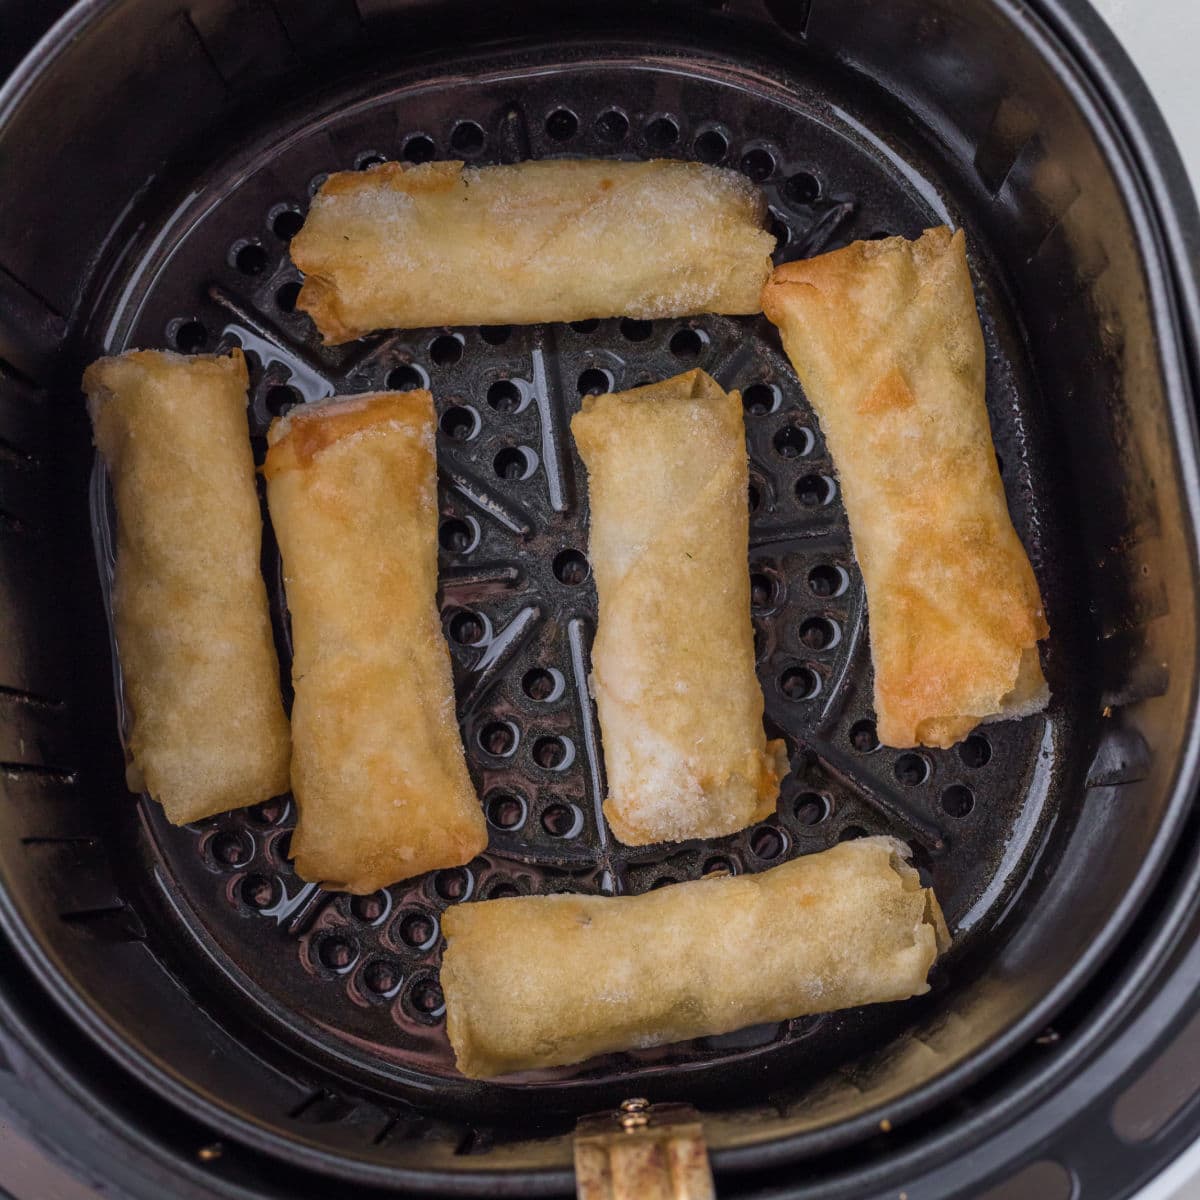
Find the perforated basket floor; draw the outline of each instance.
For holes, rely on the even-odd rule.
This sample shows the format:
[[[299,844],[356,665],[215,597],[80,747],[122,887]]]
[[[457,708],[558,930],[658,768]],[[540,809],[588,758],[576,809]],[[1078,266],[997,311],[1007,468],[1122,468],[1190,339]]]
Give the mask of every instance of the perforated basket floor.
[[[481,1085],[457,1077],[444,1031],[439,920],[448,905],[479,898],[564,891],[635,893],[713,871],[753,872],[864,834],[891,832],[910,843],[957,936],[956,950],[934,979],[940,987],[990,927],[1018,880],[1059,771],[1060,696],[1043,718],[988,726],[951,751],[894,752],[876,744],[863,596],[832,464],[810,409],[766,319],[609,320],[563,325],[386,332],[328,350],[295,305],[299,277],[286,252],[311,196],[327,174],[390,158],[461,157],[476,163],[575,155],[691,157],[741,170],[765,188],[781,262],[866,237],[907,234],[959,216],[932,176],[865,136],[814,97],[703,63],[612,54],[594,62],[479,63],[453,83],[412,78],[333,102],[238,148],[135,248],[98,310],[104,352],[165,345],[190,353],[242,345],[251,362],[251,425],[259,463],[271,417],[325,395],[429,386],[437,402],[442,602],[470,768],[490,825],[489,851],[464,868],[420,877],[364,898],[333,894],[299,881],[287,859],[296,808],[288,796],[178,830],[143,800],[140,842],[165,929],[191,943],[206,986],[237,996],[269,1038],[303,1050],[311,1066],[312,1094],[292,1117],[336,1118],[345,1085],[422,1108],[506,1117],[513,1087],[548,1115],[576,1112],[650,1084],[694,1098],[726,1093],[732,1069],[819,1072],[891,1034],[905,1010],[804,1019]],[[757,659],[769,733],[786,739],[792,762],[774,818],[720,841],[630,849],[611,837],[599,812],[605,789],[599,727],[585,684],[597,604],[586,561],[586,478],[567,429],[582,394],[634,387],[697,366],[743,394],[751,473],[751,573]],[[1041,577],[1054,626],[1057,582],[1047,567],[1050,526],[1034,485],[1037,466],[1018,338],[985,257],[971,255],[988,349],[988,404],[1014,520]],[[263,555],[285,673],[289,641],[278,555],[268,529]],[[96,507],[103,543],[106,519],[101,490]]]

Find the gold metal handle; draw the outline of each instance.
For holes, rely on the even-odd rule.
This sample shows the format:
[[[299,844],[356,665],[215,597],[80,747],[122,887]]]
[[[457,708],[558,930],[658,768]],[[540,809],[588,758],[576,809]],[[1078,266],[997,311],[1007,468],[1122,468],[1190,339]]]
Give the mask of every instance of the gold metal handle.
[[[692,1106],[683,1104],[651,1105],[646,1099],[628,1099],[614,1112],[596,1114],[579,1119],[574,1141],[577,1200],[715,1200],[715,1191],[699,1114]]]

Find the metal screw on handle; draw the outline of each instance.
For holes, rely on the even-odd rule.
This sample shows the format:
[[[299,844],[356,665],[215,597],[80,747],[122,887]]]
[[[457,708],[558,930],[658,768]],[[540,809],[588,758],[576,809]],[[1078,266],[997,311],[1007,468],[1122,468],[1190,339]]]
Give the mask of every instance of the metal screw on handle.
[[[692,1106],[681,1104],[653,1105],[645,1098],[631,1098],[623,1101],[616,1111],[590,1115],[579,1120],[574,1138],[577,1200],[715,1200],[715,1191],[699,1114]]]

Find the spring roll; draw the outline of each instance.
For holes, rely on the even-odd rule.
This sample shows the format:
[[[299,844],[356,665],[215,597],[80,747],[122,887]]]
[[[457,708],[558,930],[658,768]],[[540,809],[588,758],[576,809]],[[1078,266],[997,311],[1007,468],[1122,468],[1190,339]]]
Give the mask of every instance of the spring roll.
[[[291,845],[299,875],[333,889],[364,894],[426,870],[464,864],[486,847],[486,825],[467,770],[456,718],[449,652],[442,635],[437,604],[437,513],[433,402],[428,391],[359,396],[297,408],[271,425],[266,463],[269,508],[282,555],[293,642],[292,787],[300,812]]]
[[[181,824],[263,800],[288,790],[289,736],[260,560],[262,526],[246,412],[248,375],[239,349],[226,356],[187,357],[158,351],[132,352],[93,363],[82,377],[96,444],[109,472],[118,516],[112,610],[128,715],[129,787],[158,799],[171,822]]]
[[[379,328],[570,321],[624,315],[647,319],[709,312],[743,314],[759,312],[759,295],[770,270],[774,238],[762,228],[766,205],[759,190],[736,172],[698,164],[668,161],[559,160],[473,168],[460,162],[384,163],[367,170],[334,174],[322,185],[290,253],[306,277],[296,305],[311,315],[327,343],[342,343]]]
[[[789,263],[776,270],[763,292],[763,310],[781,331],[785,348],[820,421],[836,468],[867,596],[878,737],[890,747],[951,746],[983,721],[1013,718],[1041,710],[1049,699],[1036,644],[1049,633],[1036,578],[1009,516],[985,407],[985,350],[961,234],[942,227],[928,230],[915,242],[899,237],[857,244],[810,260]]]
[[[589,552],[599,599],[599,623],[592,654],[592,687],[598,708],[608,780],[604,812],[617,838],[630,845],[727,835],[772,813],[787,764],[784,741],[767,742],[762,728],[763,700],[755,672],[748,561],[748,466],[740,395],[724,392],[710,376],[697,369],[664,382],[622,393],[587,398],[570,426],[587,469],[591,516]]]
[[[746,1026],[924,994],[928,970],[950,941],[933,889],[923,888],[904,844],[886,836],[850,841],[754,875],[709,877],[634,896],[608,897],[562,894],[470,903],[453,907],[442,918],[447,943],[441,971],[448,1030],[460,1073],[478,1078],[577,1062],[600,1054],[725,1033]]]

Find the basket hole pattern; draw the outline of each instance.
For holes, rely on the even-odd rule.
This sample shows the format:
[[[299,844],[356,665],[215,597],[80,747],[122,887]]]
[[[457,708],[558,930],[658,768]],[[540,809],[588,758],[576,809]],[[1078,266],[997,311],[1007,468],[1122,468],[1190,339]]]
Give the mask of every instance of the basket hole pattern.
[[[861,584],[849,550],[835,477],[817,424],[784,359],[772,348],[761,321],[707,317],[679,320],[591,319],[542,331],[504,326],[384,332],[349,348],[323,348],[296,301],[301,283],[286,253],[323,174],[392,158],[413,163],[454,155],[486,163],[497,155],[502,131],[484,109],[402,131],[390,145],[364,139],[356,155],[298,170],[291,195],[275,196],[231,235],[212,271],[296,346],[299,363],[332,380],[339,392],[430,387],[438,410],[439,544],[447,632],[474,778],[490,828],[490,849],[458,873],[435,872],[364,899],[315,893],[312,916],[286,856],[294,809],[287,797],[203,823],[193,831],[205,874],[226,893],[233,918],[266,917],[300,948],[300,960],[333,990],[342,989],[388,1024],[380,1039],[426,1037],[444,1018],[436,984],[442,911],[463,900],[566,891],[642,891],[716,871],[755,871],[848,838],[898,830],[860,795],[856,779],[895,796],[914,813],[961,833],[979,822],[991,780],[1013,761],[990,729],[971,750],[923,752],[923,778],[899,779],[901,753],[878,746],[866,692],[846,685],[846,657],[860,654]],[[611,872],[598,861],[586,742],[578,710],[587,685],[574,674],[564,629],[595,602],[586,560],[586,479],[563,432],[569,506],[552,527],[543,514],[548,475],[545,397],[535,387],[533,349],[544,349],[552,401],[571,411],[582,396],[629,388],[699,365],[742,393],[750,455],[751,587],[756,652],[771,736],[786,736],[793,759],[774,818],[702,847],[617,848]],[[526,118],[535,155],[597,153],[645,156],[658,153],[722,163],[763,184],[781,257],[809,253],[894,226],[865,202],[811,244],[813,230],[841,197],[840,182],[787,146],[670,111],[568,103],[565,97],[528,110]],[[271,417],[316,396],[304,378],[252,360],[252,423],[259,438]],[[220,317],[202,307],[173,317],[168,343],[222,350]],[[208,848],[214,830],[236,833],[236,861],[225,861]],[[478,696],[472,691],[497,659],[501,665]],[[525,628],[513,630],[529,606],[541,607]],[[801,747],[798,730],[810,730],[816,751]],[[838,775],[820,755],[824,744],[840,765]],[[514,562],[512,577],[494,572]],[[697,1046],[697,1055],[727,1053]]]

